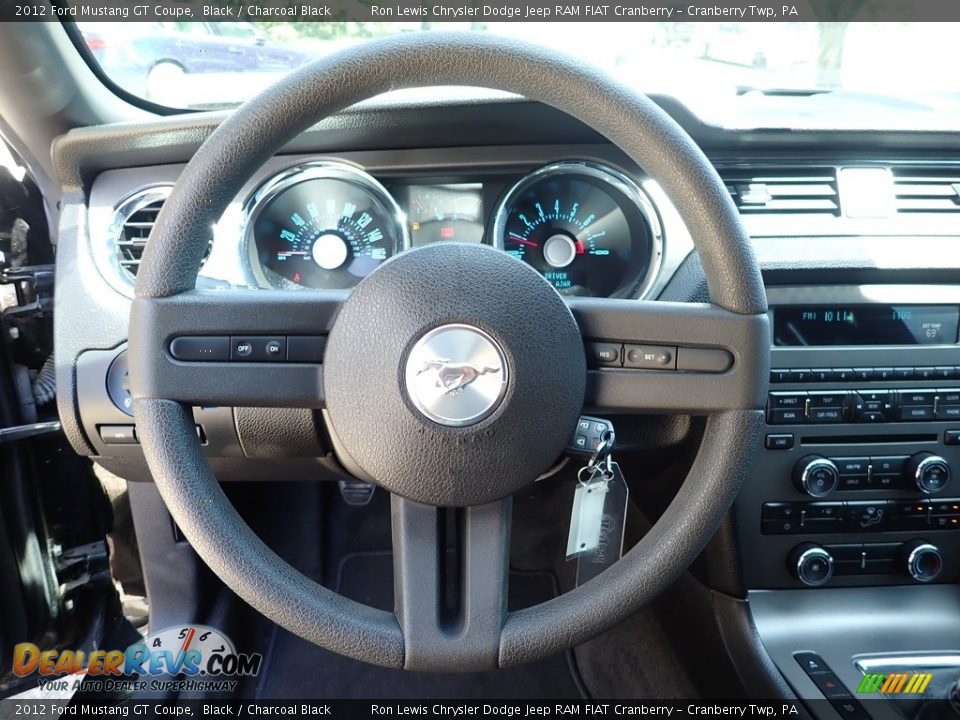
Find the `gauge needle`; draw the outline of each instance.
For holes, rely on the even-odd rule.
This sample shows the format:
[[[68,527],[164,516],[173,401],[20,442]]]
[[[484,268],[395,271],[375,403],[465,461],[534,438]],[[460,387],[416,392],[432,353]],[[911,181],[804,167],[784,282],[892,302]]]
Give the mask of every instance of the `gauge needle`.
[[[525,246],[530,247],[539,247],[538,243],[528,240],[517,235],[513,233],[510,233],[510,237],[518,243]]]
[[[585,254],[585,249],[583,244],[581,241],[577,240],[575,243],[576,254]]]

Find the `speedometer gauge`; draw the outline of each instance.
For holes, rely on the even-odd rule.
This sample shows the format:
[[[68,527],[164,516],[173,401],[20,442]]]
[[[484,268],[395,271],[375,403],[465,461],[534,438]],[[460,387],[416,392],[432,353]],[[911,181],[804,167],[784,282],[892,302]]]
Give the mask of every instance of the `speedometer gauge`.
[[[247,232],[248,252],[252,268],[262,283],[279,288],[343,289],[352,287],[385,260],[409,246],[406,225],[401,211],[382,185],[366,173],[350,165],[334,162],[317,162],[296,167],[271,180],[255,193],[249,205]]]
[[[651,203],[639,185],[622,173],[606,166],[582,162],[563,162],[543,168],[522,179],[504,198],[495,217],[493,235],[496,246],[533,266],[562,294],[604,297],[640,297],[654,280],[662,255],[662,243],[659,221]]]

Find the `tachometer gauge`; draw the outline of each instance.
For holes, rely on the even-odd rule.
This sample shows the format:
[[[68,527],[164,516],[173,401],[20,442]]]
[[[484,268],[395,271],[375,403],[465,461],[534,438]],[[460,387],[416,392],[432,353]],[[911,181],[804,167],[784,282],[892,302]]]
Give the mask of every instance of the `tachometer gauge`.
[[[406,223],[402,213],[389,193],[372,176],[350,165],[334,162],[317,162],[296,167],[269,181],[256,192],[248,205],[247,240],[251,266],[261,283],[280,288],[344,289],[352,287],[381,263],[409,245]]]
[[[543,168],[522,179],[504,198],[495,216],[493,235],[496,246],[533,266],[562,294],[604,297],[641,297],[654,280],[662,255],[662,241],[659,222],[651,202],[639,185],[622,173],[609,167],[583,162],[563,162]]]

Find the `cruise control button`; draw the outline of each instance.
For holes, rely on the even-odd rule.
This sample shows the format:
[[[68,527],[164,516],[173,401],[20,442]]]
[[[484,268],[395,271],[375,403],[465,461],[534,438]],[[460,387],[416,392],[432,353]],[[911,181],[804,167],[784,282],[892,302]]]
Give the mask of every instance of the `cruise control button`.
[[[677,348],[670,346],[632,345],[624,345],[623,366],[631,368],[663,370],[672,370],[676,369]]]
[[[182,336],[172,339],[170,346],[170,352],[173,357],[182,361],[227,361],[230,356],[230,338],[225,336]]]
[[[137,444],[137,438],[136,438],[133,425],[103,425],[99,427],[100,437],[103,443],[109,445],[128,445]]]
[[[620,358],[621,354],[621,345],[606,343],[588,343],[588,350],[589,356],[596,365],[614,365],[619,366],[621,362]]]

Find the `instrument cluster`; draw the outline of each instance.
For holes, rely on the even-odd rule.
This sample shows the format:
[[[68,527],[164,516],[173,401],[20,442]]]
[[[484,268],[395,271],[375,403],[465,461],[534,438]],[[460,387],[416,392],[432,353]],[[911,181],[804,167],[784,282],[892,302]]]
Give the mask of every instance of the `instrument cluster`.
[[[509,184],[502,176],[476,181],[378,180],[355,165],[335,160],[300,164],[267,180],[249,197],[244,210],[244,242],[251,269],[259,286],[283,289],[348,289],[393,256],[407,249],[438,242],[488,243],[533,266],[563,295],[606,297],[642,297],[655,278],[664,251],[661,225],[654,205],[638,182],[611,166],[570,160],[543,167]]]

